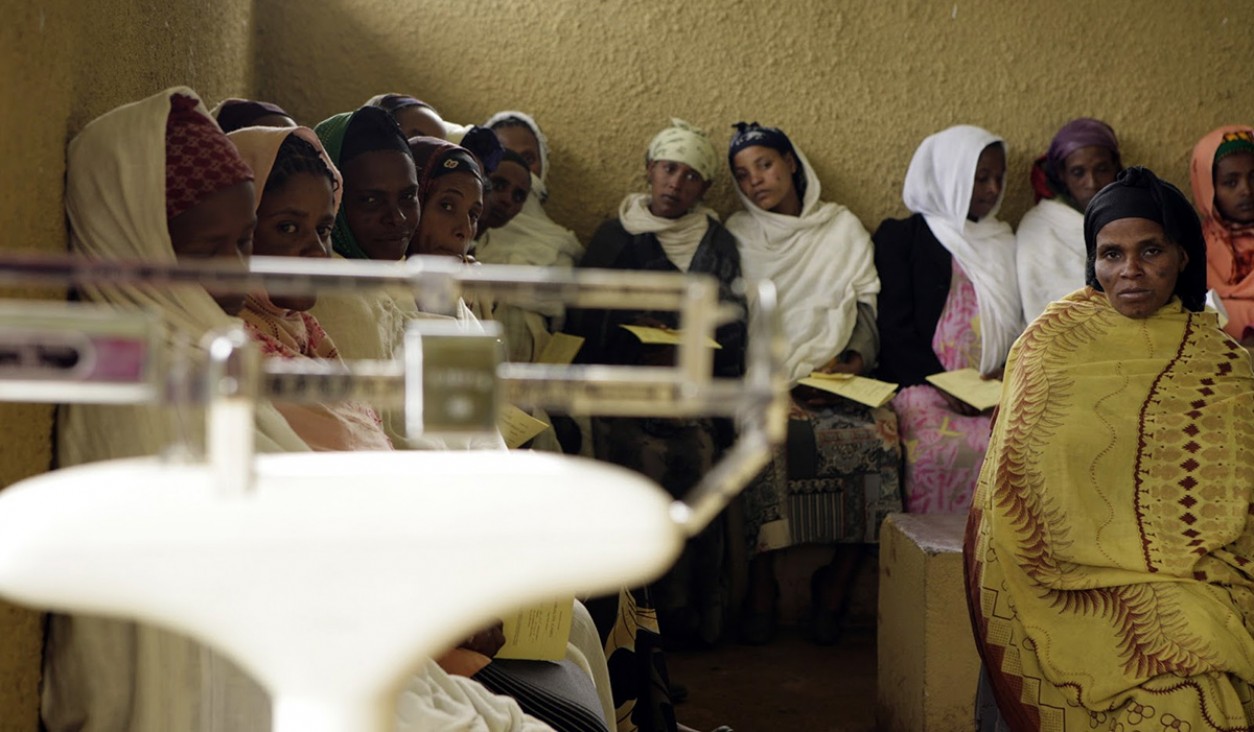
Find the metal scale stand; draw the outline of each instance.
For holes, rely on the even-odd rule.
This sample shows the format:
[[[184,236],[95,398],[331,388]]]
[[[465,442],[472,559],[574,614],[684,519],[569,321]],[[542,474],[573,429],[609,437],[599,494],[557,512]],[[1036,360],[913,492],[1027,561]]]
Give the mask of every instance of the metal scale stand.
[[[206,359],[174,385],[163,356],[161,324],[154,318],[84,304],[11,301],[0,304],[0,399],[17,402],[168,403],[179,394],[207,407],[206,458],[190,462],[148,458],[107,461],[49,472],[20,482],[0,493],[0,597],[39,609],[131,619],[182,632],[229,656],[272,693],[274,732],[351,732],[392,729],[395,698],[407,675],[428,657],[506,612],[562,594],[603,593],[653,580],[672,564],[687,538],[702,530],[767,462],[782,433],[785,392],[773,339],[774,289],[766,282],[754,293],[765,316],[754,322],[743,380],[714,380],[706,340],[726,317],[710,278],[651,273],[563,272],[504,266],[463,267],[442,259],[416,259],[404,264],[254,258],[249,270],[214,264],[153,265],[7,255],[0,259],[0,284],[200,286],[276,294],[400,286],[417,294],[423,308],[446,309],[463,293],[516,303],[544,300],[580,307],[672,310],[681,313],[682,340],[674,368],[502,364],[494,334],[468,334],[413,320],[398,361],[313,365],[263,361],[241,326],[207,335]],[[492,429],[498,399],[573,414],[735,417],[740,437],[724,459],[680,502],[640,475],[607,463],[525,451],[422,451],[254,454],[254,406],[258,398],[310,402],[362,399],[383,407],[404,407],[410,434]],[[100,369],[102,362],[121,358],[129,368]]]

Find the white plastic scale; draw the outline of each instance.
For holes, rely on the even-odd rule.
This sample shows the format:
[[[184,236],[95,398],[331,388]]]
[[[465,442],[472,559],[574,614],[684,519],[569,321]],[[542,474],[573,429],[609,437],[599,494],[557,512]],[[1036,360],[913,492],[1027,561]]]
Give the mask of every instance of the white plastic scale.
[[[465,359],[466,347],[448,349],[449,339],[477,337],[412,330],[403,363],[360,363],[299,373],[262,362],[241,328],[213,335],[195,388],[172,388],[156,361],[156,322],[86,306],[25,302],[0,307],[0,398],[9,401],[162,402],[168,393],[191,392],[208,404],[207,460],[183,464],[154,458],[110,461],[55,471],[19,482],[0,493],[0,596],[37,609],[133,619],[182,632],[226,654],[257,678],[273,696],[274,732],[351,732],[392,729],[395,698],[405,678],[421,661],[509,611],[562,594],[604,593],[654,580],[674,562],[686,537],[700,531],[765,463],[782,430],[782,394],[769,316],[755,322],[744,380],[712,380],[706,339],[723,318],[711,280],[648,273],[557,272],[511,267],[460,268],[439,260],[412,261],[404,268],[380,263],[256,259],[248,273],[222,266],[155,266],[11,257],[0,259],[0,283],[210,283],[214,287],[283,292],[405,285],[438,308],[462,292],[489,293],[500,302],[545,298],[580,306],[680,310],[684,334],[675,368],[540,366]],[[638,474],[609,464],[527,451],[489,452],[418,451],[254,455],[252,440],[254,396],[313,401],[368,393],[381,402],[404,402],[411,432],[492,425],[498,388],[513,403],[587,414],[735,416],[741,437],[727,456],[681,503]],[[451,396],[429,377],[438,371],[487,370],[491,414],[462,414],[461,424],[432,422],[459,411],[431,407]],[[115,346],[130,337],[138,367],[100,380],[91,369],[100,332]],[[755,293],[761,312],[773,313],[773,290],[767,282]]]

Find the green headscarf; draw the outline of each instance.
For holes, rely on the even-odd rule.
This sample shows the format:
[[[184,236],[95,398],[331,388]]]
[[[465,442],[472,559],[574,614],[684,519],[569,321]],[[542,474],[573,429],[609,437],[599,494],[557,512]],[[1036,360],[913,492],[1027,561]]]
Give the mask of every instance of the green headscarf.
[[[327,153],[338,168],[343,172],[345,164],[360,154],[380,150],[394,150],[412,157],[406,138],[389,113],[377,107],[363,107],[353,112],[337,114],[321,122],[314,128]],[[342,256],[351,259],[369,259],[368,255],[357,244],[344,215],[344,204],[342,200],[332,232],[333,249]]]
[[[314,128],[327,153],[338,168],[341,168],[341,154],[345,135],[354,112],[336,114],[321,122]],[[347,259],[367,259],[365,252],[359,247],[354,238],[343,213],[344,203],[340,203],[332,233],[333,250]]]

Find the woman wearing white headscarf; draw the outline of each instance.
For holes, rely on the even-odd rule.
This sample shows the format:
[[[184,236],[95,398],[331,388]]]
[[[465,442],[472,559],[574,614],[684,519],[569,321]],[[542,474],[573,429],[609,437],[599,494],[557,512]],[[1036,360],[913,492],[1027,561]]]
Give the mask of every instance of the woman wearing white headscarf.
[[[547,138],[532,117],[520,111],[502,111],[489,118],[484,126],[496,131],[504,147],[522,156],[529,164],[532,177],[531,191],[520,213],[505,226],[493,230],[476,246],[475,257],[484,263],[561,267],[571,267],[583,256],[583,248],[574,233],[552,221],[542,206],[548,200],[549,148]],[[560,309],[542,311],[551,318],[560,314]]]
[[[73,252],[95,259],[172,262],[178,259],[246,255],[251,247],[254,196],[251,172],[191,90],[179,87],[118,108],[90,123],[69,145],[66,200]],[[264,689],[230,662],[199,644],[169,632],[122,621],[52,615],[48,623],[41,708],[43,724],[49,731],[224,732],[263,732],[270,728],[270,703]],[[493,695],[471,680],[452,678],[429,662],[407,684],[398,709],[399,729],[542,730],[549,728],[524,715],[513,701]],[[159,454],[171,443],[171,425],[162,413],[143,407],[72,406],[61,409],[57,456],[61,467],[114,458]],[[160,288],[113,286],[86,288],[86,298],[125,310],[143,309],[161,316],[171,342],[181,337],[195,343],[206,331],[240,322],[223,310],[241,307],[243,294],[210,296],[202,287]],[[262,402],[257,409],[257,449],[264,451],[302,451],[308,449],[271,405]],[[195,447],[203,441],[203,413],[188,409],[181,423],[184,438]],[[206,234],[221,230],[234,234],[216,249],[205,247]]]
[[[1013,231],[995,216],[1002,200],[1006,157],[1004,140],[981,128],[961,124],[928,137],[916,151],[906,176],[903,199],[914,215],[904,220],[885,220],[874,236],[876,265],[881,279],[878,319],[882,345],[879,374],[903,387],[893,401],[906,451],[905,492],[908,512],[966,512],[990,434],[990,418],[926,383],[926,376],[945,371],[976,367],[985,376],[999,377],[1010,347],[1023,328],[1021,303],[1017,285]]]
[[[772,465],[745,491],[746,537],[753,560],[741,631],[743,642],[764,644],[773,634],[776,592],[772,551],[798,543],[838,544],[834,559],[812,576],[813,641],[822,644],[835,643],[850,581],[865,543],[875,543],[881,517],[900,510],[900,453],[895,416],[889,408],[873,409],[796,384],[814,371],[859,374],[873,370],[879,347],[875,319],[880,282],[874,266],[871,239],[857,217],[844,206],[820,200],[821,184],[807,158],[780,129],[738,122],[727,154],[744,210],[730,216],[727,226],[739,242],[745,275],[750,281],[771,280],[777,288],[781,321],[788,350],[785,364],[794,395],[787,449],[779,451]]]

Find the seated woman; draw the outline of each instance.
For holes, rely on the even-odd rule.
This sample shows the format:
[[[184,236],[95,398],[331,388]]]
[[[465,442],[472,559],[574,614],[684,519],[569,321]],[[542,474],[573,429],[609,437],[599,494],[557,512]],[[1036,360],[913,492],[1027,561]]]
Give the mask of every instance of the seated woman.
[[[295,121],[285,110],[273,103],[235,98],[228,98],[219,103],[210,113],[216,119],[223,132],[229,133],[242,128],[254,126],[289,128],[297,126]]]
[[[253,128],[233,133],[231,137],[264,184],[258,197],[254,252],[261,256],[297,256],[323,258],[331,256],[331,234],[339,197],[339,176],[311,129],[275,130]],[[586,671],[587,662],[576,648],[582,663],[567,660],[559,664],[492,661],[504,641],[499,625],[475,635],[439,660],[448,672],[473,678],[494,691],[514,697],[524,709],[559,730],[606,731],[601,702]],[[293,359],[340,359],[337,350],[315,318],[306,312],[318,298],[311,296],[271,297],[261,292],[248,295],[241,316],[266,357]],[[278,406],[295,432],[314,450],[392,450],[378,415],[367,404],[351,403]],[[553,685],[550,676],[560,676],[564,684]]]
[[[472,252],[477,260],[503,264],[534,265],[534,258],[527,255],[525,242],[514,242],[512,251],[501,251],[504,247],[496,242],[495,232],[508,225],[521,211],[530,195],[532,178],[525,159],[511,150],[506,150],[496,169],[488,177],[488,192],[485,196],[483,214]],[[490,318],[501,324],[505,341],[508,360],[516,362],[532,362],[540,355],[551,336],[549,320],[540,310],[545,309],[495,303]]]
[[[71,144],[68,155],[66,203],[73,252],[93,259],[169,261],[218,257],[239,261],[250,253],[255,220],[253,174],[189,88],[175,88],[113,110],[87,125]],[[50,615],[46,640],[41,710],[43,727],[51,731],[98,730],[229,732],[270,729],[270,703],[264,690],[225,658],[184,637],[142,625],[97,618]],[[454,679],[434,664],[427,664],[409,680],[398,709],[398,729],[481,729],[530,731],[550,728],[523,714],[514,701],[493,695],[470,679]],[[60,410],[58,435],[58,461],[63,467],[104,459],[159,454],[173,438],[170,421],[160,411],[136,407],[73,405]],[[168,289],[116,286],[86,290],[85,298],[129,311],[141,306],[162,318],[173,337],[183,336],[195,342],[208,330],[230,325],[243,303],[243,294],[211,296],[198,286]],[[264,402],[257,404],[257,445],[264,451],[300,451],[309,449],[274,409]],[[181,424],[185,440],[197,445],[203,438],[203,417],[193,412]]]
[[[382,109],[391,115],[406,138],[426,136],[444,139],[447,134],[447,125],[432,105],[411,96],[393,93],[376,95],[368,100],[364,106],[375,107]]]
[[[773,636],[777,590],[773,566],[774,550],[806,542],[838,545],[832,563],[816,572],[812,580],[813,639],[820,644],[834,643],[858,559],[865,544],[878,541],[878,527],[885,514],[902,510],[896,416],[887,408],[873,409],[796,383],[814,372],[865,374],[874,368],[879,348],[875,319],[879,280],[874,266],[870,236],[855,215],[844,206],[820,201],[821,183],[806,157],[781,130],[740,122],[731,141],[728,157],[744,210],[730,217],[726,227],[738,240],[746,279],[774,281],[787,350],[785,366],[793,394],[788,446],[744,493],[747,539],[752,560],[741,635],[745,643],[765,643]],[[749,312],[757,317],[753,300]]]
[[[1194,204],[1202,218],[1207,247],[1207,282],[1220,298],[1228,316],[1225,330],[1247,347],[1254,346],[1254,128],[1247,126],[1226,126],[1210,132],[1197,143],[1192,154],[1191,177]]]
[[[1089,202],[1099,190],[1113,181],[1122,167],[1118,143],[1114,132],[1106,123],[1090,118],[1079,118],[1067,123],[1055,135],[1046,154],[1035,161],[1030,175],[1037,205],[1026,213],[1020,222],[1016,238],[1016,262],[1025,323],[1030,323],[1052,302],[1074,291],[1083,281],[1083,213]]]
[[[600,226],[580,267],[636,271],[704,273],[717,280],[720,300],[744,308],[744,299],[732,286],[740,276],[740,258],[734,239],[700,202],[717,169],[717,156],[708,136],[678,119],[657,135],[647,149],[646,168],[649,192],[628,195],[620,205],[619,216]],[[592,427],[596,457],[646,474],[677,497],[695,485],[733,438],[733,429],[727,420],[678,419],[595,418]],[[663,609],[662,630],[676,640],[695,638],[713,643],[720,635],[723,610],[720,583],[722,544],[721,524],[716,522],[695,540],[658,590]],[[662,365],[674,361],[674,348],[669,346],[645,346],[621,325],[677,326],[675,313],[620,310],[585,310],[572,312],[567,329],[586,339],[579,362],[626,365]],[[714,373],[719,376],[738,377],[744,368],[745,322],[743,318],[719,327],[714,338],[723,346],[714,356]],[[648,632],[652,614],[646,592],[638,591],[620,602],[620,606],[634,604],[646,614],[634,641],[637,659],[656,648],[658,637]],[[642,698],[620,702],[620,719],[629,715],[643,729],[655,729],[644,722],[669,705],[669,700]],[[631,685],[643,694],[665,689],[636,678]],[[611,644],[617,644],[618,634],[601,625]],[[616,646],[606,646],[613,671]]]
[[[460,146],[432,137],[410,138],[409,146],[414,158],[419,180],[420,223],[407,251],[407,256],[420,255],[449,256],[466,262],[484,210],[484,175],[478,160],[470,151]]]
[[[975,636],[987,677],[980,691],[994,698],[1002,720],[990,714],[981,723],[1016,730],[1245,730],[1254,728],[1254,524],[1250,519],[1254,466],[1254,378],[1249,355],[1218,328],[1216,316],[1203,310],[1206,287],[1206,249],[1197,218],[1182,193],[1144,168],[1130,168],[1095,196],[1085,212],[1088,286],[1053,304],[1022,334],[1008,360],[1003,398],[970,516],[964,552],[968,598]]]
[[[476,258],[486,263],[521,264],[536,266],[571,267],[583,256],[583,247],[573,232],[552,221],[542,206],[548,199],[549,152],[548,140],[533,118],[519,111],[504,111],[493,115],[484,125],[495,131],[505,149],[513,151],[525,160],[531,172],[530,193],[521,210],[513,219],[493,232],[490,245],[476,249]],[[537,311],[550,318],[561,316],[561,308],[537,306]]]
[[[903,201],[915,215],[903,220],[885,220],[874,235],[875,262],[881,281],[877,321],[881,339],[879,376],[903,387],[893,401],[905,450],[904,495],[908,512],[958,513],[967,511],[988,440],[991,418],[925,382],[927,375],[973,367],[986,377],[998,378],[1010,346],[1022,329],[1022,306],[1016,285],[1013,230],[995,217],[1002,200],[1006,158],[1004,141],[979,127],[961,125],[927,137],[915,153],[905,179]]]

